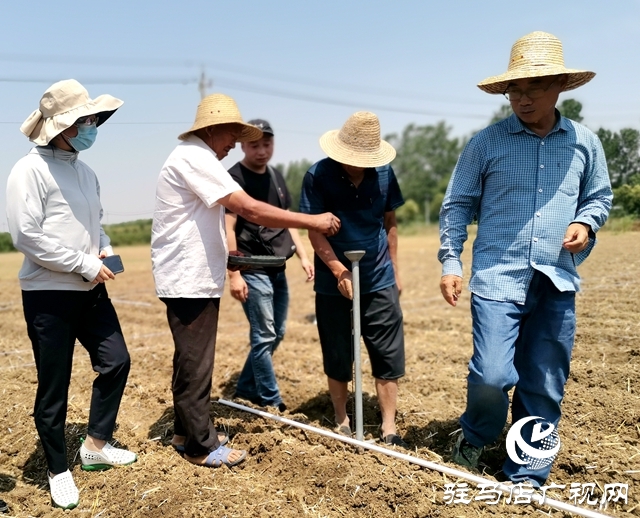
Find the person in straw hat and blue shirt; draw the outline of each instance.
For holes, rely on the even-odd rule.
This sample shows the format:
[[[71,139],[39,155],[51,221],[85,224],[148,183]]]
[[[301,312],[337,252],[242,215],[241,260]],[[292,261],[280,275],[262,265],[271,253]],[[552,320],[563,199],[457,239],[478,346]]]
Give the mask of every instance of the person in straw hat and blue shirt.
[[[534,32],[519,39],[513,46],[507,72],[481,81],[478,86],[487,93],[506,96],[514,112],[510,117],[477,133],[464,148],[449,183],[440,213],[441,246],[437,255],[442,264],[441,290],[445,301],[456,307],[461,296],[463,268],[460,257],[467,237],[467,226],[477,217],[477,235],[474,243],[470,282],[474,348],[467,380],[467,407],[460,419],[462,430],[453,448],[452,461],[476,470],[484,447],[497,439],[507,421],[510,389],[515,387],[511,409],[513,424],[525,418],[521,435],[534,455],[525,454],[519,446],[510,453],[502,469],[507,479],[540,487],[549,476],[554,456],[534,452],[559,448],[558,426],[575,334],[575,295],[581,283],[576,268],[592,252],[596,233],[606,221],[613,199],[603,148],[597,136],[587,128],[560,115],[555,107],[560,93],[580,87],[594,78],[594,72],[565,68],[561,40],[546,32]]]
[[[262,138],[263,130],[244,122],[234,100],[224,94],[214,94],[204,98],[198,106],[193,126],[178,137],[182,141],[169,156],[161,170],[158,180],[152,230],[152,267],[157,295],[166,304],[168,321],[175,345],[172,385],[175,419],[172,446],[190,462],[208,467],[233,466],[245,459],[246,451],[227,448],[228,434],[217,432],[210,418],[210,401],[220,298],[223,294],[229,253],[225,231],[225,208],[247,220],[264,226],[282,228],[289,227],[306,228],[322,234],[333,235],[340,229],[340,220],[329,213],[313,216],[286,211],[251,198],[228,173],[220,162],[238,142],[250,142]]]
[[[135,453],[109,445],[130,367],[130,360],[117,315],[108,296],[105,284],[115,276],[100,260],[113,253],[110,242],[101,225],[102,212],[99,183],[94,171],[78,158],[79,152],[88,149],[95,141],[99,128],[124,102],[106,94],[92,100],[81,84],[71,79],[55,83],[43,95],[38,109],[29,116],[20,129],[36,146],[14,166],[9,176],[7,187],[7,213],[9,228],[15,246],[25,257],[19,276],[28,335],[32,343],[38,377],[34,418],[48,466],[48,480],[54,505],[69,510],[79,504],[79,494],[68,465],[65,438],[65,421],[74,347],[76,339],[88,350],[93,368],[98,374],[93,383],[87,435],[80,449],[80,458],[83,470],[99,470],[133,463],[137,459]]]
[[[358,112],[349,117],[341,129],[327,132],[320,139],[320,146],[328,156],[311,167],[304,177],[299,210],[311,214],[318,214],[329,210],[340,217],[342,224],[340,232],[331,238],[310,230],[309,237],[315,252],[315,267],[316,317],[323,357],[324,369],[335,414],[336,431],[351,436],[350,420],[347,411],[348,385],[352,378],[353,360],[351,311],[353,298],[351,264],[343,252],[358,249],[367,251],[360,263],[360,278],[362,334],[370,359],[381,415],[380,436],[384,443],[407,447],[403,439],[397,434],[395,421],[399,378],[405,374],[403,318],[399,302],[401,288],[397,258],[397,228],[395,212],[404,202],[396,177],[390,165],[396,154],[394,148],[380,137],[380,124],[376,115],[369,112]]]

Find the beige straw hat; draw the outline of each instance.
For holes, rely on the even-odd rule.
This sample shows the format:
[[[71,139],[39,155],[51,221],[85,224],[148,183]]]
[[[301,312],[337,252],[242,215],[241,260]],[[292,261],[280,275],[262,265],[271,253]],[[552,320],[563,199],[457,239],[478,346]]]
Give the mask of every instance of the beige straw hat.
[[[341,163],[357,167],[376,167],[388,164],[396,157],[396,151],[390,144],[381,139],[380,124],[376,115],[369,112],[356,112],[346,121],[340,130],[333,130],[326,133],[319,140],[321,148],[331,158]]]
[[[105,122],[124,102],[109,95],[102,95],[92,100],[89,96],[87,91],[77,80],[69,79],[55,83],[46,90],[41,99],[39,108],[30,115],[20,127],[20,131],[37,145],[46,145],[56,136],[73,125],[79,117],[99,114],[98,126]]]
[[[507,72],[501,75],[489,77],[478,84],[479,88],[488,93],[495,94],[503,94],[511,80],[567,74],[568,78],[564,91],[575,89],[587,83],[595,76],[594,72],[566,68],[564,63],[562,43],[558,38],[546,32],[536,31],[525,36],[516,41],[512,48]]]
[[[191,129],[179,135],[179,140],[185,140],[189,135],[198,130],[207,127],[220,124],[236,123],[243,126],[243,130],[237,142],[248,142],[257,140],[263,137],[262,131],[258,128],[250,124],[244,122],[236,103],[232,98],[226,95],[218,93],[207,96],[200,103],[197,109],[195,121]]]

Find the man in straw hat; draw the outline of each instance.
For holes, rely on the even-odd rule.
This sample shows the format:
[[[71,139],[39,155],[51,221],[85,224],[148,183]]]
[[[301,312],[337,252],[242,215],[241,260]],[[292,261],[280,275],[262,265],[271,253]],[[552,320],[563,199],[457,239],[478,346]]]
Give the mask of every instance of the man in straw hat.
[[[25,256],[19,275],[28,334],[33,348],[38,378],[34,418],[48,464],[48,480],[54,505],[67,509],[77,507],[80,495],[68,467],[65,439],[65,421],[74,347],[76,339],[87,349],[94,369],[98,374],[93,383],[87,435],[80,449],[80,458],[83,470],[99,470],[133,463],[137,456],[129,451],[112,447],[107,441],[111,439],[130,366],[130,359],[117,316],[104,285],[115,276],[100,260],[114,253],[100,223],[102,211],[98,181],[92,169],[78,159],[79,152],[89,148],[97,137],[97,130],[124,102],[106,94],[92,100],[83,86],[75,80],[65,80],[54,84],[42,96],[39,109],[35,110],[22,125],[21,130],[36,146],[14,166],[8,179],[7,192],[7,217],[14,244]]]
[[[453,448],[452,461],[476,469],[484,446],[497,439],[506,421],[509,404],[508,391],[513,387],[512,423],[531,417],[522,430],[522,436],[533,449],[550,451],[535,458],[507,445],[509,456],[502,469],[510,481],[543,485],[548,476],[559,440],[556,430],[575,336],[575,292],[580,288],[576,266],[586,259],[595,244],[595,234],[608,218],[612,196],[604,153],[598,138],[588,128],[561,116],[555,107],[560,93],[586,84],[595,73],[565,68],[560,40],[550,34],[536,31],[518,40],[513,46],[507,73],[486,79],[478,85],[484,92],[506,95],[515,114],[479,132],[466,145],[451,178],[440,213],[442,278],[440,285],[444,299],[455,307],[462,289],[462,266],[460,257],[467,234],[466,228],[476,217],[478,222],[470,282],[474,353],[469,364],[467,407],[461,418],[462,433]]]
[[[175,346],[172,386],[175,416],[173,446],[190,462],[211,467],[237,464],[246,457],[246,451],[232,449],[224,446],[229,436],[217,432],[209,416],[209,408],[220,298],[223,292],[228,255],[224,214],[225,208],[249,221],[271,227],[301,227],[332,236],[340,229],[340,221],[330,213],[313,216],[289,212],[256,200],[246,194],[220,163],[237,142],[247,142],[261,138],[264,133],[257,127],[244,123],[234,100],[226,95],[214,94],[203,99],[199,105],[193,126],[178,137],[182,141],[170,155],[160,172],[152,231],[152,262],[157,294],[167,306],[167,315]]]
[[[341,233],[328,238],[311,230],[309,236],[315,252],[316,278],[314,288],[316,292],[316,316],[323,357],[324,368],[335,413],[336,431],[351,435],[350,422],[347,412],[348,383],[352,378],[353,356],[351,322],[352,292],[351,262],[344,256],[345,251],[359,249],[367,251],[360,263],[362,333],[371,363],[382,420],[379,434],[384,443],[408,447],[397,433],[395,422],[398,380],[405,372],[403,318],[399,304],[400,284],[397,259],[397,229],[395,211],[404,201],[392,168],[388,165],[397,154],[392,146],[380,138],[379,120],[372,112],[357,112],[348,119],[340,130],[329,131],[320,138],[320,146],[329,157],[314,164],[304,178],[300,206],[302,212],[317,214],[330,210],[340,217],[342,224]]]

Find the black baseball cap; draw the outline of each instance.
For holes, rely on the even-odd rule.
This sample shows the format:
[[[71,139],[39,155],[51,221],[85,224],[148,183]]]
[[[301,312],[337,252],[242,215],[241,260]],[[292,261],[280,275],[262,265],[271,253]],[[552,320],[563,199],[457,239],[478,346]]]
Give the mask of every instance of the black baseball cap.
[[[269,122],[263,119],[253,119],[248,121],[247,120],[248,124],[250,124],[257,127],[262,130],[264,134],[274,136],[274,132]]]

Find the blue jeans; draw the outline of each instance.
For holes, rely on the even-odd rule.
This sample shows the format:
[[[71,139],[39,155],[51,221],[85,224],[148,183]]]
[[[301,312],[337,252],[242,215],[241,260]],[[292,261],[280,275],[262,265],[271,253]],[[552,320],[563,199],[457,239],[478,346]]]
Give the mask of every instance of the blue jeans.
[[[531,282],[524,305],[485,299],[474,294],[471,300],[474,352],[469,365],[467,407],[460,420],[465,438],[472,444],[479,447],[494,442],[498,437],[506,422],[509,404],[508,391],[515,386],[512,404],[512,423],[528,416],[538,416],[557,427],[560,417],[565,384],[568,377],[575,332],[575,292],[559,292],[550,279],[540,272],[536,272]],[[502,470],[508,478],[516,483],[527,479],[542,485],[550,473],[551,465],[537,469],[518,464],[507,458]],[[522,436],[529,444],[534,423],[530,422],[523,428]],[[536,442],[533,447],[541,448]]]
[[[273,274],[241,272],[248,288],[248,298],[242,305],[250,325],[250,350],[237,384],[236,395],[249,400],[256,404],[263,406],[278,406],[282,401],[272,362],[272,356],[285,334],[287,310],[289,297],[286,277],[284,272]]]

